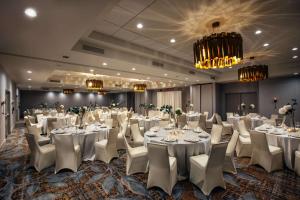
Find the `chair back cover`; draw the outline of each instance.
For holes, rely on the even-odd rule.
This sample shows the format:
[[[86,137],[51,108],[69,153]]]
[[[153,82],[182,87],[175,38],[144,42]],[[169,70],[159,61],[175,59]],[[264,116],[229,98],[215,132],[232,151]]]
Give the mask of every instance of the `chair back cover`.
[[[222,119],[220,115],[216,113],[215,116],[216,120],[218,125],[222,125]]]
[[[262,151],[270,153],[267,140],[266,135],[265,133],[255,131],[251,131],[250,138],[251,136],[251,141],[253,150],[256,149],[260,151]]]
[[[250,136],[248,131],[247,130],[244,120],[239,120],[238,123],[238,129],[240,133],[240,135],[246,137]]]
[[[139,124],[139,123],[138,119],[130,119],[130,123],[131,125],[134,124]]]
[[[224,162],[227,145],[227,142],[221,142],[223,143],[213,144],[212,145],[211,152],[209,156],[207,165],[206,170],[207,171],[213,172],[216,168],[220,168],[221,169],[223,168],[223,164]]]
[[[206,121],[208,118],[209,112],[205,111],[203,113],[206,117]]]
[[[187,118],[185,114],[184,114],[177,116],[177,119],[178,127],[184,127],[187,123]]]
[[[158,169],[162,171],[170,171],[169,156],[168,151],[168,147],[165,145],[149,143],[147,146],[148,149],[149,165],[150,168]]]
[[[41,128],[39,128],[36,126],[28,126],[27,129],[28,129],[28,133],[32,134],[38,139],[42,136],[39,136],[43,133],[42,132]]]
[[[72,134],[53,134],[55,146],[56,152],[56,161],[59,165],[63,163],[74,163],[75,159],[76,161],[75,154],[75,149],[74,145],[73,136]]]
[[[42,120],[43,114],[38,114],[36,115],[37,121],[40,125],[42,122]]]
[[[247,130],[251,130],[252,128],[252,121],[250,117],[248,116],[247,115],[244,119],[244,122]]]
[[[207,116],[203,114],[200,114],[199,121],[199,125],[204,131],[206,127],[206,122]]]
[[[237,130],[235,130],[232,135],[227,147],[226,154],[227,155],[233,155],[234,153],[237,142],[238,141],[239,133]]]
[[[211,132],[211,142],[212,144],[216,144],[220,142],[221,141],[222,131],[223,127],[221,125],[213,124]]]
[[[139,127],[137,123],[133,124],[130,125],[131,129],[132,136],[134,141],[138,141],[140,137],[142,137],[141,133],[140,132]]]
[[[116,149],[117,147],[117,143],[118,129],[116,128],[112,128],[114,129],[110,129],[108,137],[108,139],[106,148],[111,149]]]
[[[35,156],[39,151],[40,153],[40,147],[37,141],[38,141],[38,138],[36,137],[37,136],[31,133],[27,133],[25,134],[26,138],[26,139],[28,143],[28,145],[32,155],[33,155],[34,158]]]
[[[113,119],[109,118],[111,119],[105,119],[105,125],[108,127],[106,128],[112,129],[113,125]]]

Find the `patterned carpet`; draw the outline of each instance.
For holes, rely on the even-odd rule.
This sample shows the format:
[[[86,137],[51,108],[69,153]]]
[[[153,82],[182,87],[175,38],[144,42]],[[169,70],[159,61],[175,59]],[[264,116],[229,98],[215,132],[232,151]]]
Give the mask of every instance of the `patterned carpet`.
[[[247,200],[260,199],[271,199],[278,200],[289,199],[300,200],[300,177],[297,177],[294,172],[287,169],[269,174],[261,168],[257,166],[246,167],[250,159],[237,159],[238,175],[224,174],[227,189],[216,188],[208,198],[198,189],[194,185],[187,181],[178,182],[174,188],[171,198],[158,188],[146,189],[147,174],[140,174],[129,176],[125,176],[125,171],[126,151],[119,151],[120,158],[114,160],[108,165],[100,161],[93,161],[83,162],[77,173],[66,171],[62,171],[55,175],[53,167],[48,168],[39,173],[32,168],[28,167],[29,157],[29,149],[24,134],[24,129],[18,127],[7,139],[7,143],[0,149],[0,199],[101,199],[187,199],[243,199]]]

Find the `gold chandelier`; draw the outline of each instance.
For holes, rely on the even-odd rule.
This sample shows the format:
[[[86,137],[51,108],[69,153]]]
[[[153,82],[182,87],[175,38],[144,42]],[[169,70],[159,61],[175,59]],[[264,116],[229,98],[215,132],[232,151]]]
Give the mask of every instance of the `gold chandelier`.
[[[196,68],[202,69],[223,68],[230,67],[237,64],[241,63],[243,56],[243,41],[241,35],[237,33],[233,32],[229,33],[223,32],[221,33],[215,33],[209,36],[204,36],[201,40],[197,40],[193,45],[194,57],[194,64]],[[219,27],[220,23],[215,21],[212,25],[213,28]]]
[[[88,90],[99,90],[103,89],[103,81],[101,80],[92,79],[88,79],[87,81],[86,79],[86,86]]]
[[[70,94],[74,93],[74,89],[63,89],[63,93],[66,94]]]
[[[268,78],[268,66],[266,65],[252,65],[254,66],[250,66],[238,69],[238,80],[242,82],[253,82],[266,79]]]
[[[134,84],[134,88],[133,86],[135,92],[144,92],[147,87],[146,84]]]

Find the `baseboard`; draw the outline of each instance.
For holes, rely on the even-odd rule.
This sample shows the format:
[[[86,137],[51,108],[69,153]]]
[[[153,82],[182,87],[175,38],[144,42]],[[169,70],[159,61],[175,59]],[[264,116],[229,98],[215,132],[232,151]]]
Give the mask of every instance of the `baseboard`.
[[[5,139],[1,141],[0,142],[0,150],[6,141],[6,139]]]

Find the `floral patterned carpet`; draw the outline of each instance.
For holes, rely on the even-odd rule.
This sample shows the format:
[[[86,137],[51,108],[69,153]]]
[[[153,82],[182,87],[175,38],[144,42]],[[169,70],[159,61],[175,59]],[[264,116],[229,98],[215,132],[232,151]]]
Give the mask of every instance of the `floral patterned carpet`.
[[[265,199],[284,200],[282,199],[296,200],[300,200],[300,177],[293,172],[287,169],[269,174],[258,166],[247,166],[249,159],[237,159],[238,175],[224,174],[227,189],[216,188],[210,196],[206,196],[197,188],[187,180],[178,182],[174,188],[171,197],[158,188],[146,189],[147,174],[139,174],[130,176],[126,176],[125,171],[126,151],[119,151],[120,158],[113,160],[110,164],[106,164],[100,161],[93,161],[83,162],[77,173],[66,171],[62,171],[58,174],[54,174],[54,166],[46,169],[39,173],[35,169],[28,166],[29,160],[29,151],[23,128],[18,128],[7,138],[7,142],[0,150],[0,199],[72,199],[118,199],[122,200],[131,199],[225,199],[242,199],[246,200]]]

